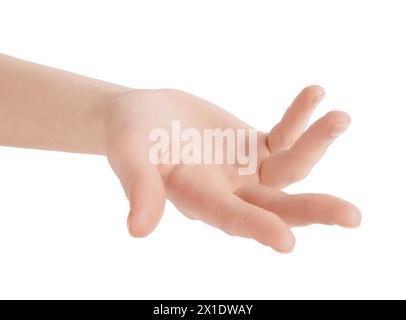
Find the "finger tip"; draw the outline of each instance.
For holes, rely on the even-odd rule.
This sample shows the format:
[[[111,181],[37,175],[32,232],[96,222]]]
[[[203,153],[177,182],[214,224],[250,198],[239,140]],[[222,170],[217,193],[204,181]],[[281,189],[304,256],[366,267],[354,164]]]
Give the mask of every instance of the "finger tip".
[[[349,123],[351,122],[351,118],[349,114],[347,112],[340,110],[332,110],[327,113],[327,117],[329,117],[331,121],[336,122],[345,123]]]
[[[130,235],[131,236],[135,238],[143,238],[147,236],[152,232],[153,228],[139,218],[142,216],[142,215],[130,213],[127,220],[127,225],[128,231]]]
[[[271,247],[276,251],[279,253],[283,254],[287,254],[291,253],[294,249],[296,242],[296,241],[295,237],[291,231],[290,232],[285,235],[286,236],[280,237],[280,238],[277,244],[272,244]]]
[[[349,204],[346,211],[346,214],[343,216],[344,218],[341,224],[341,226],[346,227],[344,228],[354,229],[360,227],[362,222],[362,216],[361,212],[358,208],[351,204]]]
[[[322,101],[325,95],[325,91],[324,90],[321,86],[317,85],[311,85],[304,88],[299,96],[303,99],[304,99],[310,102],[310,107],[314,108]]]
[[[340,111],[332,111],[327,114],[327,119],[329,123],[329,133],[330,137],[334,139],[338,137],[340,135],[347,130],[351,123],[351,117],[346,112]]]
[[[317,84],[313,84],[304,88],[305,91],[309,91],[310,92],[314,95],[317,96],[323,96],[325,95],[325,91],[323,87]]]
[[[357,228],[361,226],[362,222],[362,215],[359,209],[357,208],[353,211],[351,219],[351,228]]]
[[[274,250],[280,254],[286,255],[292,253],[294,249],[294,246],[290,246],[292,247],[282,248],[278,248],[272,247]]]

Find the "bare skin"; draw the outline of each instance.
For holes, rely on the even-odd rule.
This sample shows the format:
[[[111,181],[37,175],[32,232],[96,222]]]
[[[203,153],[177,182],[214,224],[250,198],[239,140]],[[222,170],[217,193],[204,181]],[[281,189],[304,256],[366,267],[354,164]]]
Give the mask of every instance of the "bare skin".
[[[164,212],[165,200],[169,199],[185,216],[202,221],[229,234],[253,239],[280,252],[289,252],[294,248],[295,239],[290,227],[309,225],[313,223],[335,225],[352,228],[359,226],[361,219],[360,211],[350,203],[330,195],[316,194],[287,195],[282,189],[306,177],[331,144],[350,124],[350,118],[346,113],[339,111],[330,112],[306,129],[308,121],[314,109],[324,96],[324,90],[318,86],[307,87],[296,98],[281,121],[268,133],[260,133],[258,140],[258,169],[255,175],[240,176],[236,165],[154,165],[149,160],[148,155],[151,144],[147,137],[153,128],[170,129],[172,120],[179,120],[185,127],[198,129],[247,129],[251,127],[227,112],[211,103],[184,92],[170,89],[152,90],[138,90],[107,83],[0,55],[0,145],[107,155],[113,169],[119,178],[130,203],[128,225],[130,233],[136,237],[146,236],[154,230]]]

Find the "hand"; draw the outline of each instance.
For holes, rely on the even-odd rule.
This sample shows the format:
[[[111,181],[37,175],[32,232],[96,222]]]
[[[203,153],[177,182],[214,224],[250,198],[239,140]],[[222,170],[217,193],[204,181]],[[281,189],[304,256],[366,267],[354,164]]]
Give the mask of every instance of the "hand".
[[[303,90],[288,109],[282,120],[269,133],[258,133],[257,171],[252,175],[239,175],[238,165],[223,164],[219,165],[152,164],[149,158],[150,147],[149,134],[155,128],[161,128],[171,132],[171,123],[175,120],[180,121],[183,128],[194,128],[201,132],[205,129],[251,129],[248,125],[213,104],[189,94],[175,90],[135,90],[119,96],[109,105],[107,117],[107,154],[112,167],[120,179],[131,206],[128,222],[129,231],[133,236],[142,237],[151,233],[159,222],[164,210],[166,197],[187,217],[200,220],[231,235],[252,238],[281,252],[289,252],[294,248],[295,238],[290,228],[316,223],[349,227],[358,227],[362,219],[359,210],[350,203],[330,195],[318,194],[287,195],[281,189],[304,178],[323,155],[329,146],[350,124],[350,118],[345,112],[331,111],[304,131],[314,109],[324,96],[323,88],[311,85]],[[167,152],[173,151],[171,146]]]

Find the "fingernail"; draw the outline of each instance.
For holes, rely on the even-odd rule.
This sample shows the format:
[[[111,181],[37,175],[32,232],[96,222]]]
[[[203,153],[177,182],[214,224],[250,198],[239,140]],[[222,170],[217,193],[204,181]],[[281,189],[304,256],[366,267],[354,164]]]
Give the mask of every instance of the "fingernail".
[[[314,98],[313,102],[313,106],[315,106],[324,98],[325,94],[324,93],[322,94],[316,95]]]
[[[324,90],[323,90],[319,92],[317,92],[319,93],[315,96],[316,100],[320,100],[320,99],[324,98],[325,94]]]
[[[349,127],[350,123],[340,123],[342,124],[337,124],[333,126],[330,130],[330,135],[333,139],[338,137],[341,134]]]

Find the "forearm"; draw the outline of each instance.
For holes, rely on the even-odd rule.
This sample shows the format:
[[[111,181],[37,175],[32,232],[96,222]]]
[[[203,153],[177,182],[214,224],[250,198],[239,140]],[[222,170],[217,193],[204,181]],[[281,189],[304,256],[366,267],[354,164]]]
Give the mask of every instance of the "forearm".
[[[0,145],[9,146],[75,152],[106,154],[106,147],[104,127],[106,102],[131,89],[40,65],[31,63],[0,54]]]

